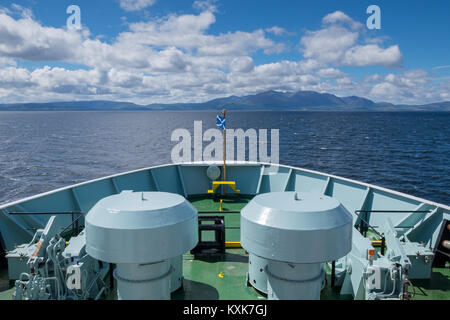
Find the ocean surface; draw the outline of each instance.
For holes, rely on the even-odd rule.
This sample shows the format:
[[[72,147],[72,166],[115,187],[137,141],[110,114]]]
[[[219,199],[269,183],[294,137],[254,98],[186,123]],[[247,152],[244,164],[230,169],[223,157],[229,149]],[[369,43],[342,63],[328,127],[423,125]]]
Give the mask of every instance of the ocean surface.
[[[436,113],[280,112],[230,112],[227,121],[230,128],[280,129],[280,163],[324,172],[377,185],[445,204],[450,205],[450,113]],[[0,112],[0,204],[48,191],[61,187],[117,173],[171,162],[171,149],[176,143],[171,141],[171,132],[177,128],[185,128],[193,132],[194,121],[202,119],[204,130],[215,127],[216,112]]]

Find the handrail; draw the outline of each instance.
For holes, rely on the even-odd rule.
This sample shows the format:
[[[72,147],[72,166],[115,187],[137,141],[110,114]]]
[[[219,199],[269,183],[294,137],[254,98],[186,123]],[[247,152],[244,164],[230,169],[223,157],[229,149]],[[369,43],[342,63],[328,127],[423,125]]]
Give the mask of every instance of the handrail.
[[[9,215],[71,215],[72,217],[72,222],[67,226],[59,233],[60,235],[64,233],[68,229],[72,226],[72,232],[74,233],[78,233],[79,229],[79,223],[78,225],[79,220],[83,217],[83,213],[81,212],[74,211],[72,212],[8,212]],[[74,218],[75,215],[79,215],[79,217],[75,219]]]
[[[355,215],[363,222],[359,224],[359,230],[361,234],[363,234],[365,225],[373,231],[379,236],[381,237],[381,254],[384,255],[385,247],[385,235],[380,233],[364,219],[359,215],[362,213],[428,213],[432,211],[430,210],[423,210],[419,211],[409,210],[355,210]]]
[[[363,222],[379,235],[381,236],[369,223],[360,216],[360,213],[429,213],[432,211],[430,210],[422,210],[418,211],[410,210],[356,210],[355,213],[361,220]],[[359,226],[361,234],[364,230],[363,231],[364,224],[362,224],[362,222]]]
[[[60,234],[61,235],[68,229],[72,226],[72,231],[74,234],[78,234],[79,228],[79,220],[84,216],[82,215],[84,214],[80,213],[79,217],[74,220],[74,216],[72,214],[72,222],[61,231]]]
[[[8,214],[13,215],[80,215],[84,213],[75,211],[73,212],[8,212]]]

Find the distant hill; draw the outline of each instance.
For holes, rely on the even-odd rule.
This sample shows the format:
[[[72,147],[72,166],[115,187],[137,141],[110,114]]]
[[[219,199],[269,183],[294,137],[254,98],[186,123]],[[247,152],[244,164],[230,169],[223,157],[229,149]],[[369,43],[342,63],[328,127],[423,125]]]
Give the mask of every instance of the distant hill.
[[[137,105],[133,103],[125,102],[103,101],[73,101],[71,102],[62,102],[40,103],[30,103],[8,104],[0,104],[0,111],[97,111],[120,110],[149,110],[146,107]]]
[[[334,95],[324,93],[320,93],[312,91],[301,91],[294,93],[286,93],[274,91],[269,91],[258,94],[240,97],[233,96],[226,98],[221,98],[203,103],[191,104],[166,105],[158,104],[149,105],[148,108],[193,109],[218,109],[225,108],[231,110],[312,110],[367,109],[374,107],[376,104],[372,101],[358,97],[350,97],[340,98]]]
[[[253,110],[257,111],[266,110],[285,110],[314,111],[445,111],[450,112],[450,101],[433,103],[425,105],[396,105],[386,102],[376,103],[368,99],[355,96],[345,97],[340,97],[326,93],[320,93],[312,91],[300,91],[292,93],[286,93],[275,91],[268,91],[257,94],[240,97],[234,96],[216,99],[202,103],[155,104],[145,106],[127,102],[103,101],[84,101],[37,103],[0,104],[0,111],[102,111],[115,110],[119,111],[148,110],[216,110],[225,108],[229,110]]]

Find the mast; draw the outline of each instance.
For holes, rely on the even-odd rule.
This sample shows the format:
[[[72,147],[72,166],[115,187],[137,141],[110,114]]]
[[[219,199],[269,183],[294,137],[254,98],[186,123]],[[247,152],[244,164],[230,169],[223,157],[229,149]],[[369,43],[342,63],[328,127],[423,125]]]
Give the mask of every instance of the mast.
[[[224,127],[223,134],[223,180],[224,182],[227,181],[226,174],[226,127]],[[226,119],[226,115],[227,111],[226,109],[223,109],[222,114],[223,118]],[[223,193],[225,197],[226,194],[226,187],[224,184],[223,189]]]

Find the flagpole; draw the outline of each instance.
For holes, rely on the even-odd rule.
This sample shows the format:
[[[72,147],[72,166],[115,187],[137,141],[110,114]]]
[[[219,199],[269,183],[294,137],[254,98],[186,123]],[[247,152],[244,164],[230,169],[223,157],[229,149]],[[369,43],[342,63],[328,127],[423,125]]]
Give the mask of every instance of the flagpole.
[[[223,181],[226,181],[226,127],[225,125],[223,132]],[[226,119],[226,114],[227,112],[225,108],[222,112],[223,118]],[[223,193],[225,197],[226,195],[226,187],[227,186],[223,185]]]

